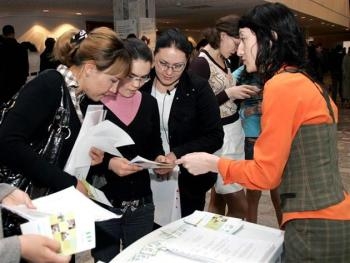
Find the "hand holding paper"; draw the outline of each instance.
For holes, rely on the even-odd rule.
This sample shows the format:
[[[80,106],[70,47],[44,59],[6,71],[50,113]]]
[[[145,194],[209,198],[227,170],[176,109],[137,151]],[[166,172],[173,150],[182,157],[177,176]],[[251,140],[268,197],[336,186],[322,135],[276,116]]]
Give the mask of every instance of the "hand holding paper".
[[[138,156],[136,157],[129,162],[132,164],[134,164],[146,169],[155,169],[159,168],[166,169],[173,169],[175,165],[175,164],[163,162],[158,162],[149,160],[145,158]]]
[[[116,175],[117,176],[126,176],[142,170],[143,168],[137,165],[130,163],[126,158],[120,157],[115,157],[111,159],[109,163],[109,169],[113,171]]]
[[[29,222],[21,225],[22,234],[39,234],[59,241],[61,245],[61,253],[68,255],[93,248],[95,245],[95,233],[94,222],[97,221],[107,220],[120,217],[96,204],[73,187],[70,187],[50,195],[35,199],[33,202],[37,209],[30,209],[23,206],[10,206],[2,205],[7,209],[29,220]]]

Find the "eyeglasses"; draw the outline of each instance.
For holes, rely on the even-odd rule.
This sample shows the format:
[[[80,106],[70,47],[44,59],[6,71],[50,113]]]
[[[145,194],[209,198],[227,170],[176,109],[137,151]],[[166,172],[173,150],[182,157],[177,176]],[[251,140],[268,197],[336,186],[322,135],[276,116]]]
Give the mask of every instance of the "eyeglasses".
[[[128,78],[127,79],[130,81],[137,82],[141,85],[142,85],[149,81],[150,79],[150,77],[149,76],[139,77],[130,75],[126,77]]]
[[[167,71],[168,69],[172,69],[172,71],[177,72],[178,72],[182,71],[185,67],[186,63],[178,63],[171,65],[168,63],[164,61],[160,60],[158,60],[158,64],[161,70],[163,71]]]

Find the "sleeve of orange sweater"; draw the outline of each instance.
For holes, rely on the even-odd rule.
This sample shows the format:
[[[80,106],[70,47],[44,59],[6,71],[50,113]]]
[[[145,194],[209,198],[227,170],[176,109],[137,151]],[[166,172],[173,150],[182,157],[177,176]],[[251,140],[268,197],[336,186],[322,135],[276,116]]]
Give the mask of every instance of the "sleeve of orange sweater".
[[[222,158],[219,160],[218,167],[219,171],[222,175],[225,183],[238,183],[249,189],[254,189],[265,190],[277,187],[280,183],[283,171],[289,156],[292,141],[301,124],[314,124],[318,123],[331,122],[331,118],[326,103],[319,90],[313,83],[300,73],[281,73],[276,75],[265,84],[262,105],[262,114],[261,123],[262,131],[254,147],[254,160],[230,160]]]

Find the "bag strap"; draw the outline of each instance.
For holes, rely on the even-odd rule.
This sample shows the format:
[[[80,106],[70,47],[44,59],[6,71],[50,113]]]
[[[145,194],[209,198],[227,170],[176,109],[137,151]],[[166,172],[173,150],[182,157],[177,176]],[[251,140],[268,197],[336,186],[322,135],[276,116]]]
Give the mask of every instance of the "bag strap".
[[[70,115],[70,96],[68,91],[66,85],[65,81],[62,75],[60,74],[62,76],[63,80],[61,87],[62,97],[61,95],[60,105],[56,111],[55,115],[52,122],[48,128],[49,132],[53,130],[54,129],[58,129],[58,132],[61,132],[65,134],[65,139],[69,138],[71,134],[71,131],[69,127]]]
[[[8,111],[12,108],[13,108],[16,102],[18,96],[21,89],[14,95],[13,96],[9,101],[3,103],[0,108],[0,115],[1,113],[0,120],[0,125],[1,125]]]

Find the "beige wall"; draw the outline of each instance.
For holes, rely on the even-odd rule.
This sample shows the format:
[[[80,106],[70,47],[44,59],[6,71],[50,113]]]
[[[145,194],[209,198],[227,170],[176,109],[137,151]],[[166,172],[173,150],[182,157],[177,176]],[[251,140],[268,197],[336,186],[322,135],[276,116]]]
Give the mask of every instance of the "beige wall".
[[[47,37],[52,37],[57,39],[63,32],[72,28],[85,29],[85,17],[63,17],[41,16],[20,15],[18,16],[8,16],[0,17],[0,32],[4,25],[9,24],[13,25],[15,29],[15,35],[18,42],[29,41],[35,44],[40,53],[44,48],[44,43]]]
[[[349,0],[265,0],[271,2],[279,2],[284,4],[293,9],[306,14],[323,19],[330,22],[347,27],[350,27],[349,10]]]

